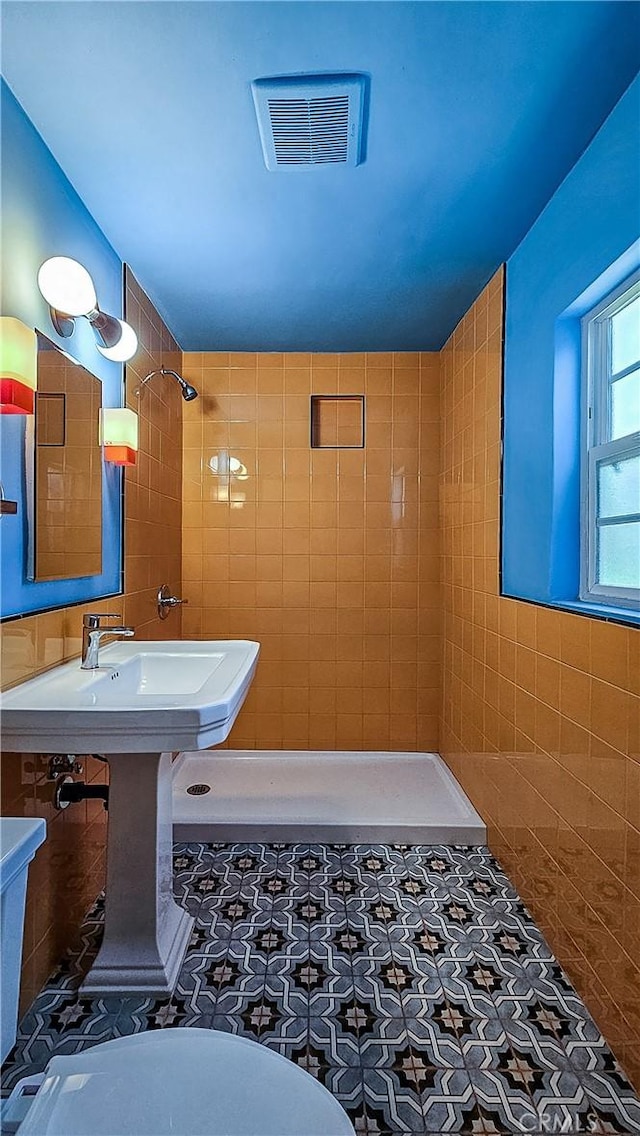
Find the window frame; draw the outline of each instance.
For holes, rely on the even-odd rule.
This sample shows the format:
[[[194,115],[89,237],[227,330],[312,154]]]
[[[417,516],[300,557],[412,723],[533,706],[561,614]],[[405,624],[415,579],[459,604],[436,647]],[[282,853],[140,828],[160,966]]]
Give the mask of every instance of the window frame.
[[[582,383],[583,393],[581,455],[581,500],[580,521],[581,535],[580,600],[623,607],[637,607],[640,602],[640,588],[625,588],[597,583],[598,530],[599,526],[597,471],[601,463],[640,455],[640,431],[610,441],[610,342],[612,317],[640,294],[640,271],[636,271],[582,317]],[[632,513],[622,519],[611,519],[609,524],[640,521],[640,513]],[[638,363],[634,362],[619,374],[621,378],[637,369]]]

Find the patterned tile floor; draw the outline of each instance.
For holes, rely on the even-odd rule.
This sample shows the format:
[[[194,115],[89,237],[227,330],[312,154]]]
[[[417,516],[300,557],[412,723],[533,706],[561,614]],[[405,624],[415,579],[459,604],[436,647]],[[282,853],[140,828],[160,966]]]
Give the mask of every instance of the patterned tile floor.
[[[343,1104],[360,1136],[403,1133],[640,1133],[640,1103],[608,1047],[498,863],[484,847],[357,845],[182,844],[175,847],[175,888],[178,901],[197,918],[174,997],[164,1000],[129,997],[90,998],[77,994],[80,977],[98,948],[102,923],[102,899],[98,900],[84,922],[80,946],[46,985],[21,1023],[17,1044],[5,1065],[2,1087],[5,1094],[21,1075],[42,1070],[53,1053],[73,1053],[111,1037],[170,1026],[218,1028],[250,1037],[281,1052],[321,1079]]]

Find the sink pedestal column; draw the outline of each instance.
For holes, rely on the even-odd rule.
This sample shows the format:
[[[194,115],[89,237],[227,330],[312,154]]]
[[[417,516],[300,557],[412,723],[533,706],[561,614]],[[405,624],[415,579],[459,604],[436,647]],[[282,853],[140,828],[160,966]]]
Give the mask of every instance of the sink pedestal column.
[[[172,757],[170,753],[120,753],[107,756],[110,774],[106,901],[104,939],[96,959],[82,986],[83,993],[93,995],[112,994],[117,991],[158,997],[172,994],[189,940],[194,919],[173,900],[172,839]]]

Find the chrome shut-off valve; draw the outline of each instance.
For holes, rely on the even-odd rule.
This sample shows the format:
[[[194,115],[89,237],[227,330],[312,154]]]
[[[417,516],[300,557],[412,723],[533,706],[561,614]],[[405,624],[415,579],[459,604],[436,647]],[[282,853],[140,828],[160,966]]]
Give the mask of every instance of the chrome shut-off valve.
[[[167,618],[173,608],[189,603],[187,599],[182,599],[172,595],[168,584],[163,584],[158,591],[157,596],[157,607],[159,618],[163,620]]]

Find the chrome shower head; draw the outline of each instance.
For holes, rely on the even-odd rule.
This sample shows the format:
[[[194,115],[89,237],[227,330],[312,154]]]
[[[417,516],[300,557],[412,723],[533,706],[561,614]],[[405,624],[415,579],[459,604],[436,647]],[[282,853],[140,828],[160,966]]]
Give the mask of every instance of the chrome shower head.
[[[149,373],[142,381],[139,390],[156,374],[169,375],[176,379],[180,386],[182,396],[185,401],[190,401],[198,397],[198,390],[184,380],[181,376],[171,369],[161,368]]]

